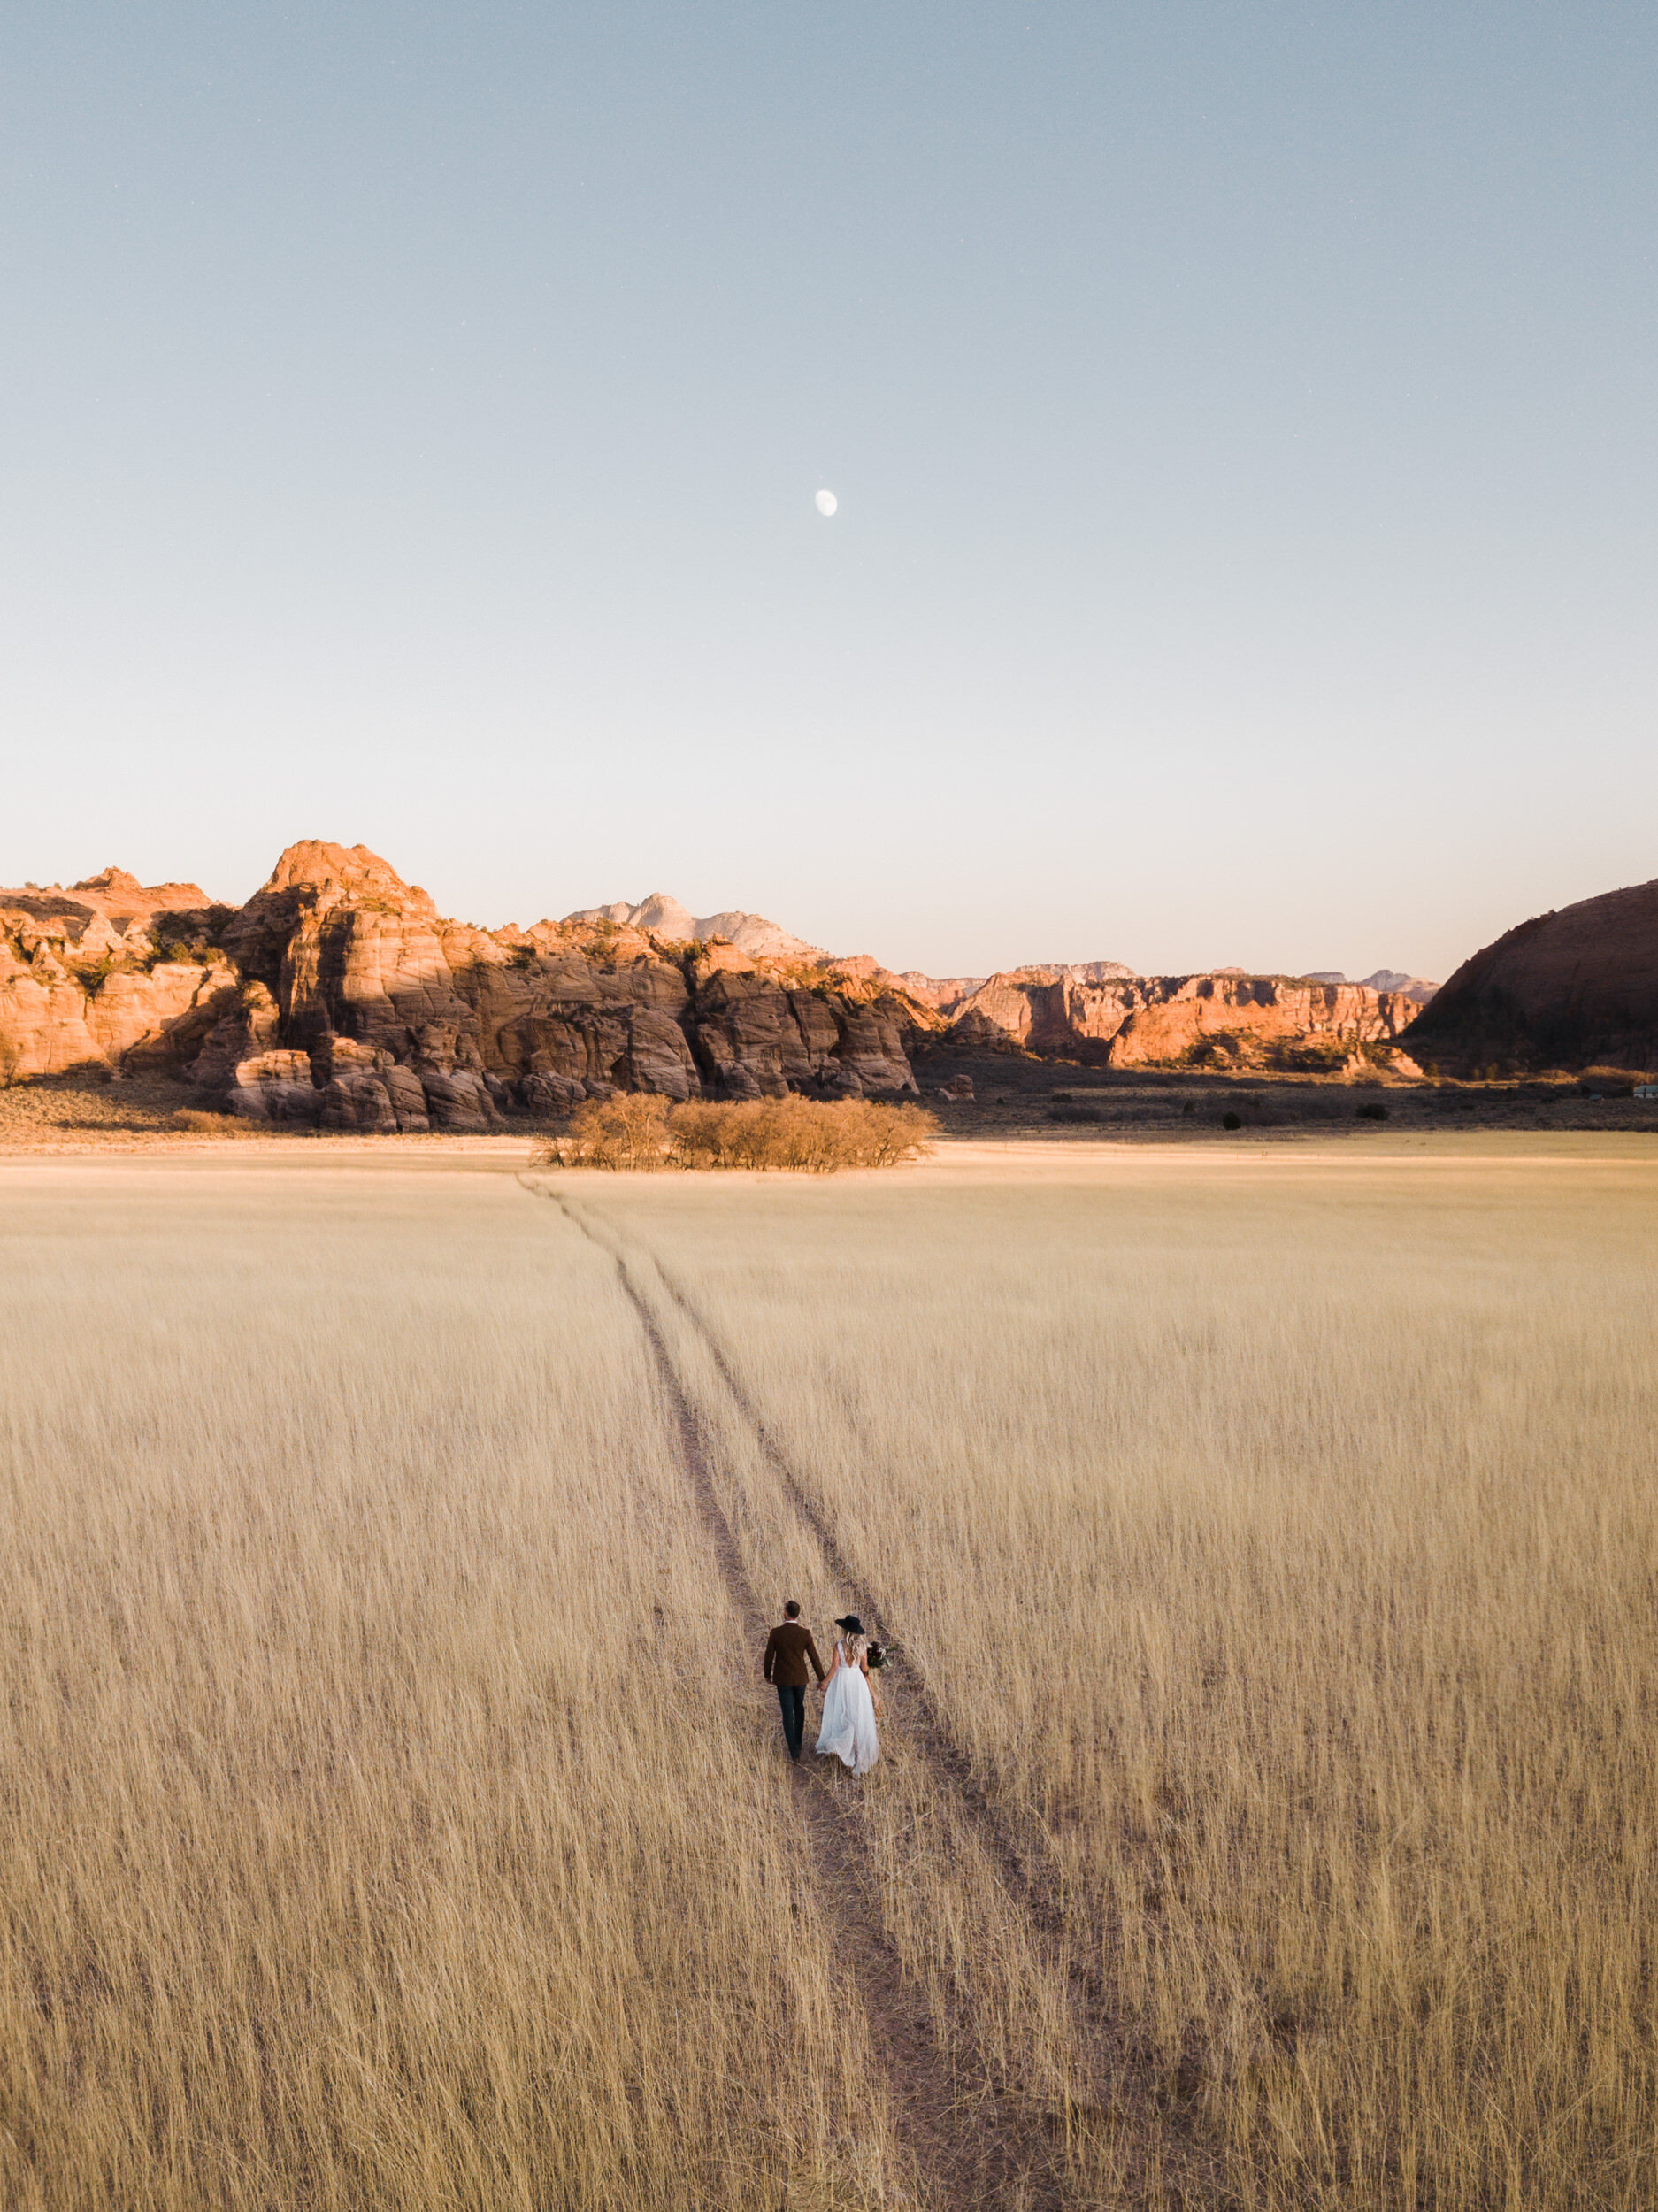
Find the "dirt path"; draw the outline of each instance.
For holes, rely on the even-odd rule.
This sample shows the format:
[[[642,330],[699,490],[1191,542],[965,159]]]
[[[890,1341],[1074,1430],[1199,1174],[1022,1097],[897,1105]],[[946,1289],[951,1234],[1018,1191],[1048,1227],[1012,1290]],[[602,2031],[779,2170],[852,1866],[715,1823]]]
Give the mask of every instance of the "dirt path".
[[[1059,1934],[1059,1911],[1054,1882],[1030,1849],[1030,1841],[978,1783],[967,1755],[959,1748],[920,1671],[912,1664],[905,1668],[906,1699],[910,1731],[936,1779],[947,1786],[972,1820],[1006,1887],[1040,1918],[1051,1935]],[[658,1262],[656,1270],[667,1293],[703,1343],[732,1400],[798,1514],[810,1527],[837,1583],[849,1594],[855,1610],[878,1621],[887,1612],[841,1550],[834,1531],[801,1481],[736,1378],[710,1325]],[[901,1638],[893,1637],[890,1648],[906,1657]]]
[[[1052,2146],[1000,2101],[976,2091],[971,2108],[963,2109],[948,2059],[936,2040],[922,1993],[907,1986],[898,1957],[884,1930],[877,1886],[846,1799],[858,1786],[834,1763],[804,1760],[793,1772],[796,1804],[811,1847],[817,1878],[838,1956],[855,1979],[866,2011],[873,2050],[889,2095],[897,2133],[914,2166],[910,2183],[927,2212],[960,2212],[960,2208],[1007,2208],[1009,2212],[1056,2212],[1066,2201],[1052,2174]],[[703,1432],[651,1309],[628,1267],[626,1256],[555,1190],[526,1184],[557,1202],[566,1218],[614,1262],[621,1287],[638,1316],[678,1432],[682,1460],[726,1586],[757,1657],[770,1628],[712,1481]],[[837,1576],[845,1565],[815,1516],[807,1515]],[[797,1509],[807,1510],[791,1478],[787,1494]],[[717,1347],[722,1377],[735,1392]]]

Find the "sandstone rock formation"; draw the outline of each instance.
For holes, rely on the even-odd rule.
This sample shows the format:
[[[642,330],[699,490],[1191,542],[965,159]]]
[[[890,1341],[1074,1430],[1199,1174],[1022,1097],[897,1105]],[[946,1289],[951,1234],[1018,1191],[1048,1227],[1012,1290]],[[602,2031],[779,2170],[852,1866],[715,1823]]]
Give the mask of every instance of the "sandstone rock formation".
[[[896,979],[909,995],[945,1018],[952,1016],[972,994],[982,987],[988,979],[983,976],[947,978],[933,978],[921,972],[912,970],[899,973]]]
[[[1448,1072],[1470,1073],[1489,1067],[1575,1070],[1602,1064],[1644,1070],[1658,1067],[1658,879],[1597,896],[1521,923],[1465,962],[1420,1012],[1409,1034],[1409,1048],[1418,1060],[1432,1060]]]
[[[915,1093],[903,1041],[906,1026],[936,1018],[897,991],[873,961],[833,964],[755,917],[687,918],[669,902],[491,933],[441,917],[432,899],[367,849],[308,841],[286,849],[268,880],[240,910],[213,907],[194,885],[144,889],[118,870],[65,892],[0,893],[0,1080],[84,1068],[115,1076],[143,1057],[172,1060],[208,1102],[248,1118],[365,1132],[498,1129],[510,1110],[557,1110],[626,1088],[671,1097]],[[757,924],[749,935],[785,945],[787,956],[753,953],[703,932],[716,921]]]
[[[1133,978],[1134,971],[1125,964],[1102,960],[1078,964],[1032,964],[999,972],[998,977],[933,978],[918,971],[903,972],[892,979],[910,996],[951,1021],[960,1015],[990,983],[1010,976],[1057,981],[1063,979],[1091,985]],[[987,1008],[981,1004],[976,1010],[984,1015]]]
[[[372,1134],[395,1133],[398,1125],[388,1088],[378,1076],[365,1071],[333,1078],[322,1093],[319,1120],[323,1128]]]
[[[1358,1069],[1370,1053],[1395,1057],[1396,1042],[1418,1010],[1408,998],[1361,987],[1223,972],[1188,976],[1091,979],[1085,970],[1068,967],[1016,970],[994,976],[963,1002],[951,1025],[960,1041],[994,1048],[996,1042],[1113,1066],[1171,1066],[1335,1072]]]
[[[765,919],[737,910],[698,918],[665,895],[491,933],[441,916],[431,897],[367,849],[307,840],[285,850],[267,882],[239,910],[213,905],[193,883],[146,887],[115,868],[73,887],[0,893],[0,1080],[84,1069],[115,1076],[140,1064],[177,1067],[206,1102],[253,1119],[359,1132],[491,1131],[518,1109],[545,1115],[626,1089],[685,1098],[915,1094],[909,1048],[931,1035],[969,1048],[1048,1053],[1114,1065],[1349,1072],[1380,1057],[1411,1073],[1396,1041],[1419,1011],[1408,989],[1223,972],[1147,979],[1112,961],[1009,969],[986,979],[894,975],[868,956],[833,960]]]
[[[700,918],[695,917],[676,898],[656,892],[637,905],[617,902],[597,908],[582,910],[565,917],[565,925],[581,927],[609,924],[632,929],[672,942],[722,939],[752,957],[815,963],[829,958],[823,949],[794,936],[764,917],[735,909]]]
[[[73,886],[0,890],[0,1081],[91,1067],[110,1071],[129,1063],[180,1063],[193,1058],[234,991],[236,979],[211,942],[221,913],[196,884],[170,883],[147,887],[113,867]]]
[[[249,1056],[235,1064],[221,1100],[226,1110],[250,1120],[317,1124],[323,1098],[311,1082],[309,1056],[302,1051],[277,1048]]]

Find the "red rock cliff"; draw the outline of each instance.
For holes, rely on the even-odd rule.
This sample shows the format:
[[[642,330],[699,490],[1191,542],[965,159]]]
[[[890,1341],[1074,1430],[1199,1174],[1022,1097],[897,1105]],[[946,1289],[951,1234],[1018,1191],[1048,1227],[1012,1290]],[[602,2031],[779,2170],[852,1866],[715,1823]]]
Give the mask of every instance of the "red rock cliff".
[[[902,1038],[906,1021],[923,1014],[871,973],[750,958],[726,943],[700,949],[603,918],[488,933],[440,916],[432,899],[367,849],[307,840],[285,850],[268,880],[241,910],[212,909],[194,886],[145,892],[117,870],[69,894],[0,893],[0,1076],[17,1078],[88,1066],[118,1074],[139,1055],[171,1061],[211,1100],[244,1115],[369,1129],[493,1126],[512,1104],[554,1109],[618,1088],[748,1098],[799,1089],[841,1097],[915,1091]]]
[[[992,1042],[998,1037],[1036,1052],[1051,1052],[1114,1066],[1202,1066],[1316,1071],[1338,1068],[1372,1050],[1389,1053],[1419,1009],[1402,995],[1296,979],[1212,973],[1188,976],[1092,979],[1085,970],[1038,967],[995,975],[963,1002],[951,1025],[964,1039]]]

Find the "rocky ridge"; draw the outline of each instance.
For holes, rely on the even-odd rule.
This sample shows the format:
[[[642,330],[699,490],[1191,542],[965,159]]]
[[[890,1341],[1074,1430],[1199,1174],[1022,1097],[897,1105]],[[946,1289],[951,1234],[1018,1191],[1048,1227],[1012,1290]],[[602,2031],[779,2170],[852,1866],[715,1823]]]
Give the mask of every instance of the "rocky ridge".
[[[1451,1072],[1573,1071],[1603,1064],[1639,1071],[1658,1068],[1658,879],[1598,895],[1520,923],[1462,964],[1418,1016],[1409,1037],[1409,1050]]]
[[[171,883],[144,887],[123,870],[109,868],[65,889],[57,885],[0,891],[0,1081],[65,1072],[83,1066],[165,1062],[199,1044],[214,1022],[219,995],[234,985],[235,976],[213,943],[218,921],[225,915],[196,884]]]
[[[1017,1048],[1117,1068],[1178,1067],[1217,1071],[1352,1074],[1382,1064],[1406,1077],[1420,1072],[1398,1043],[1420,1010],[1407,995],[1360,986],[1224,971],[1182,976],[1138,977],[1113,963],[1086,967],[1033,967],[998,973],[963,1000],[952,1017],[952,1033],[988,1049]]]
[[[1414,1073],[1398,1042],[1420,1010],[1410,992],[1324,977],[1261,977],[1233,970],[1143,978],[1117,961],[1027,965],[985,978],[896,975],[866,955],[837,961],[762,917],[736,910],[700,918],[665,895],[490,932],[441,916],[428,895],[367,849],[308,840],[284,851],[266,883],[240,909],[217,905],[194,883],[149,887],[115,868],[73,886],[0,892],[0,1081],[84,1070],[115,1076],[148,1068],[186,1076],[202,1102],[248,1117],[371,1130],[493,1127],[514,1108],[552,1113],[620,1088],[740,1099],[795,1089],[826,1097],[913,1094],[916,1046],[1026,1052],[1116,1067],[1349,1075],[1382,1067]]]
[[[487,932],[441,916],[430,896],[366,849],[307,840],[285,850],[267,882],[238,910],[212,905],[195,885],[143,887],[115,871],[65,890],[0,892],[0,1077],[11,1079],[84,1069],[118,1076],[134,1065],[167,1065],[188,1078],[203,1102],[248,1118],[367,1131],[492,1128],[514,1107],[550,1112],[621,1089],[744,1099],[799,1089],[824,1096],[914,1094],[903,1033],[929,1011],[885,988],[872,962],[812,969],[750,956],[728,941],[683,941],[608,917]]]

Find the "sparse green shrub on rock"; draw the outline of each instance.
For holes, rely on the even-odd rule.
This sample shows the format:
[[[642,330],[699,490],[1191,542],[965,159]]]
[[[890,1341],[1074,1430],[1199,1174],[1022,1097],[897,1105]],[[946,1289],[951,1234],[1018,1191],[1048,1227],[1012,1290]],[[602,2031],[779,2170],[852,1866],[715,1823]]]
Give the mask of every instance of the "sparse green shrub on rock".
[[[116,964],[112,956],[106,954],[90,961],[78,964],[73,972],[81,987],[88,998],[96,996],[114,971]]]

